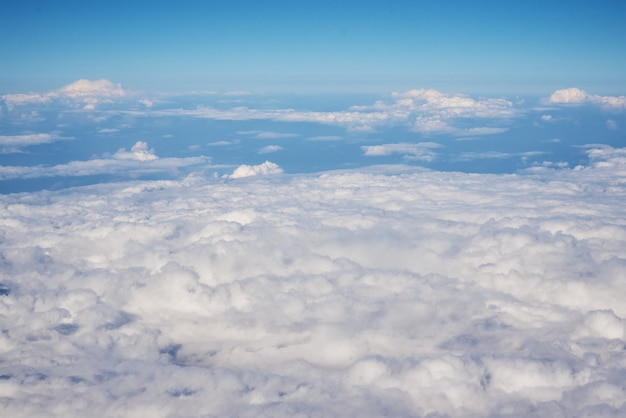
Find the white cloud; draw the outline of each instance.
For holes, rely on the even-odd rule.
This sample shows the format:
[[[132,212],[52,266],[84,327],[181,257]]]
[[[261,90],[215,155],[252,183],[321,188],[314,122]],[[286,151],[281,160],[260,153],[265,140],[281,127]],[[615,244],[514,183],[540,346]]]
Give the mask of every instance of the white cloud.
[[[248,183],[192,176],[184,180],[106,184],[54,192],[0,195],[2,238],[0,242],[0,332],[2,409],[5,416],[26,417],[39,410],[65,416],[403,416],[623,416],[626,411],[624,271],[626,267],[626,150],[592,146],[590,166],[526,175],[487,175],[424,171],[373,172],[347,171],[309,175],[262,177]],[[117,164],[161,164],[156,161],[110,160]]]
[[[459,119],[479,119],[493,123],[502,124],[517,116],[518,112],[510,101],[502,99],[473,99],[463,95],[442,93],[434,90],[421,89],[402,93],[392,93],[391,102],[378,101],[369,106],[352,106],[346,110],[326,112],[289,109],[255,109],[247,107],[236,107],[226,110],[209,107],[199,107],[195,109],[169,109],[150,112],[140,111],[130,111],[120,112],[134,116],[187,116],[220,120],[269,120],[285,122],[306,122],[341,126],[356,132],[370,132],[384,126],[403,125],[408,126],[414,131],[429,134],[478,135],[489,135],[503,132],[506,128],[499,126],[481,126],[473,128],[474,133],[454,125]],[[277,138],[276,133],[270,132],[266,134],[260,131],[243,131],[239,134],[267,135],[266,138]]]
[[[275,145],[269,145],[264,147],[259,150],[259,154],[263,154],[272,153],[279,151],[283,149],[281,146]]]
[[[54,92],[47,94],[54,96],[76,99],[109,98],[117,98],[126,96],[126,92],[119,83],[114,83],[108,80],[104,79],[92,81],[84,79],[80,79],[80,80],[65,86]]]
[[[30,133],[32,134],[9,135],[0,135],[0,146],[4,146],[16,148],[20,148],[28,146],[54,142],[62,138],[55,134],[41,133]]]
[[[105,79],[91,81],[93,80],[82,79],[56,90],[41,94],[36,93],[22,94],[7,94],[2,96],[2,99],[10,110],[17,106],[32,104],[41,104],[56,100],[67,100],[82,104],[85,110],[93,110],[100,103],[105,102],[109,102],[114,99],[119,99],[124,97],[128,94],[119,83],[114,83]]]
[[[264,131],[255,130],[251,131],[240,131],[236,133],[240,135],[253,136],[258,139],[274,139],[291,138],[298,137],[298,134],[290,133],[275,132],[271,131]]]
[[[235,144],[239,142],[237,141],[227,141],[221,140],[223,141],[217,141],[206,144],[209,146],[225,146]]]
[[[274,163],[269,161],[265,161],[264,163],[257,165],[252,166],[248,165],[241,165],[235,169],[231,175],[227,175],[226,177],[234,179],[247,177],[261,175],[265,175],[280,174],[284,172],[278,165]]]
[[[403,154],[408,159],[430,162],[436,158],[436,153],[431,150],[441,147],[440,144],[429,142],[425,142],[423,143],[395,143],[367,146],[362,146],[361,148],[366,156],[385,156],[393,154]]]
[[[555,91],[548,99],[548,103],[565,104],[575,104],[590,103],[598,105],[606,109],[611,109],[626,110],[626,96],[603,96],[590,94],[583,90],[574,87]]]
[[[459,160],[464,161],[479,159],[506,159],[516,157],[520,157],[524,160],[529,159],[527,158],[545,154],[545,152],[539,151],[533,151],[517,153],[510,153],[494,151],[487,151],[485,152],[464,152],[460,154]]]
[[[568,88],[555,91],[550,97],[549,100],[550,103],[561,103],[572,104],[570,103],[579,104],[584,102],[587,100],[588,96],[586,92],[580,89],[576,88]]]
[[[138,141],[133,146],[129,152],[122,148],[115,153],[113,157],[116,159],[127,159],[139,161],[146,161],[155,160],[159,158],[154,154],[154,149],[149,149],[147,143],[142,141]]]
[[[104,134],[115,133],[119,132],[119,129],[115,128],[102,128],[97,131],[97,133]]]
[[[72,161],[68,163],[51,166],[40,165],[36,166],[0,166],[0,180],[23,179],[31,179],[49,177],[65,177],[88,176],[106,174],[118,174],[132,176],[175,172],[180,168],[206,164],[209,160],[205,157],[173,158],[158,158],[145,142],[139,141],[129,150],[120,149],[110,158],[99,158],[83,161]]]

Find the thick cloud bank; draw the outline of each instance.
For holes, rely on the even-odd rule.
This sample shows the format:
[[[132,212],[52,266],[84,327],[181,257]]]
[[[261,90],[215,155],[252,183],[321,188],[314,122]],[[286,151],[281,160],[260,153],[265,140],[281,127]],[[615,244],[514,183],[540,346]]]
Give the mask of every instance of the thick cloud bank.
[[[626,415],[626,273],[626,150],[607,148],[590,150],[591,165],[563,171],[544,169],[522,175],[478,175],[407,170],[369,171],[209,180],[193,176],[179,182],[143,182],[101,185],[63,191],[0,196],[0,410],[2,416],[151,416],[155,417],[436,416],[572,416],[617,417]]]

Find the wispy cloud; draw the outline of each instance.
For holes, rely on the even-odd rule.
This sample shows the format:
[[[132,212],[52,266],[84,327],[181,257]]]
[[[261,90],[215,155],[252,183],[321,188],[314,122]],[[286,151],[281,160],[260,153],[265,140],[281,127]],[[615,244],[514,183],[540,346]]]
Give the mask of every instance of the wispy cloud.
[[[292,138],[299,137],[299,135],[294,133],[277,132],[269,131],[251,130],[253,131],[238,131],[237,134],[247,136],[251,136],[257,139],[275,139]]]
[[[170,173],[175,171],[179,168],[209,163],[208,157],[172,158],[158,158],[153,149],[148,148],[147,142],[138,141],[130,150],[120,149],[110,158],[99,158],[81,161],[72,161],[68,163],[50,166],[43,165],[31,166],[0,166],[0,180],[41,178],[48,177],[66,177],[87,176],[105,174],[142,175],[160,173]]]
[[[441,148],[440,144],[429,142],[422,143],[393,143],[368,146],[362,146],[361,148],[366,156],[385,156],[393,154],[403,154],[406,159],[416,160],[430,162],[436,158],[436,154],[432,149]]]
[[[281,146],[275,145],[269,145],[264,147],[259,150],[259,154],[263,154],[272,153],[279,151],[283,149]]]
[[[52,142],[70,138],[62,137],[56,134],[42,133],[28,133],[30,134],[10,135],[0,135],[0,147],[6,147],[10,149],[18,150],[24,147]]]

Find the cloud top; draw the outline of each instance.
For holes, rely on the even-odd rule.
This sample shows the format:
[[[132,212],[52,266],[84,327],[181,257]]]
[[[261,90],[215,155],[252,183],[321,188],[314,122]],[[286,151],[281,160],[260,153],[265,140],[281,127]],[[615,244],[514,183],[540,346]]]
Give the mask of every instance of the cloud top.
[[[31,104],[40,104],[58,100],[65,100],[83,104],[86,110],[93,110],[99,102],[109,102],[114,99],[119,99],[124,97],[128,94],[119,83],[114,83],[106,79],[94,80],[80,79],[59,89],[41,94],[36,93],[22,94],[7,94],[2,96],[2,99],[10,110],[16,106]]]
[[[590,103],[595,104],[607,109],[611,109],[626,110],[626,96],[603,96],[590,94],[583,90],[578,88],[573,87],[555,91],[548,99],[548,103],[563,104],[577,104]]]
[[[139,161],[150,161],[158,159],[154,152],[154,149],[149,149],[147,143],[142,141],[137,141],[132,147],[129,153],[123,148],[115,153],[113,157],[116,159],[124,160],[127,159]]]
[[[264,163],[257,165],[241,165],[234,170],[232,174],[226,176],[229,178],[235,179],[254,176],[263,175],[281,174],[284,171],[278,165],[274,163],[269,161],[265,161]]]

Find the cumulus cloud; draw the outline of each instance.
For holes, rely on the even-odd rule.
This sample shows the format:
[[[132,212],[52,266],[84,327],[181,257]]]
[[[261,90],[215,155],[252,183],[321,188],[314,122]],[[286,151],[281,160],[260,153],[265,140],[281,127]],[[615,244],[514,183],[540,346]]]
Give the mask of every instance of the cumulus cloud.
[[[590,165],[575,169],[515,175],[488,175],[425,171],[344,171],[310,175],[258,177],[244,183],[191,176],[183,180],[106,184],[54,192],[0,195],[2,235],[0,242],[1,408],[6,416],[25,417],[44,411],[63,416],[419,416],[590,416],[617,417],[626,414],[624,271],[626,267],[626,149],[589,147]],[[156,161],[112,160],[117,163],[161,163]]]
[[[154,152],[154,149],[149,149],[147,143],[142,141],[137,141],[131,148],[130,152],[129,152],[122,148],[117,151],[113,156],[116,159],[120,159],[122,160],[127,159],[139,161],[149,161],[158,159]]]
[[[125,97],[127,93],[119,83],[114,83],[106,79],[96,80],[91,80],[81,79],[59,89],[41,94],[37,93],[21,94],[7,94],[2,96],[2,99],[10,110],[17,106],[32,104],[39,104],[46,103],[57,100],[64,100],[82,104],[86,110],[94,110],[97,104]]]
[[[262,175],[280,174],[284,172],[278,165],[274,163],[269,161],[265,161],[264,163],[257,165],[252,166],[250,165],[241,165],[235,169],[233,173],[225,176],[228,178],[234,179]]]
[[[585,91],[578,88],[573,87],[555,91],[548,99],[548,103],[565,104],[575,104],[590,103],[598,105],[606,109],[626,110],[626,96],[605,96],[589,94]]]

